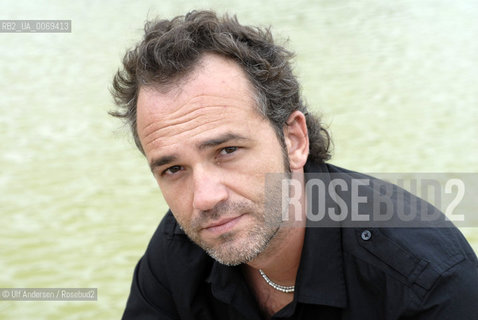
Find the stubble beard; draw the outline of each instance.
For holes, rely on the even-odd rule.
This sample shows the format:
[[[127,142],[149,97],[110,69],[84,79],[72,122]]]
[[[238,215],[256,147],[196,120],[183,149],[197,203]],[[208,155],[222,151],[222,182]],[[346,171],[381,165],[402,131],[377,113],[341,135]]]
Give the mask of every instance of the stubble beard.
[[[252,260],[265,250],[280,228],[281,220],[280,214],[272,216],[264,216],[264,220],[254,224],[252,228],[248,230],[240,230],[236,232],[225,233],[219,237],[220,244],[214,246],[204,246],[203,249],[213,258],[220,263],[229,266],[234,266],[251,261]],[[256,218],[260,216],[257,214]]]
[[[198,218],[198,221],[192,223],[190,228],[183,229],[189,238],[203,249],[214,259],[223,265],[234,266],[251,261],[264,251],[279,230],[282,220],[280,212],[274,208],[259,208],[245,201],[233,203],[229,202],[218,204],[212,213],[204,213],[208,218]],[[218,236],[214,243],[207,241],[200,237],[199,233],[199,229],[194,227],[208,220],[221,216],[230,216],[229,212],[241,213],[245,215],[242,218],[250,220],[249,226],[236,231],[227,232]]]
[[[277,173],[273,182],[267,185],[268,189],[264,192],[260,206],[248,201],[232,202],[220,203],[214,208],[208,212],[201,212],[201,215],[186,228],[183,225],[183,229],[190,239],[203,249],[209,255],[219,263],[230,266],[234,266],[252,261],[260,254],[265,251],[280,230],[282,222],[282,198],[281,179],[277,179]],[[245,218],[253,218],[251,223],[253,227],[225,233],[219,236],[216,244],[206,242],[199,236],[200,226],[209,220],[214,220],[221,216],[237,216],[238,212],[246,215]],[[291,178],[291,173],[287,152],[284,141],[282,143],[283,167],[284,171],[280,178]]]

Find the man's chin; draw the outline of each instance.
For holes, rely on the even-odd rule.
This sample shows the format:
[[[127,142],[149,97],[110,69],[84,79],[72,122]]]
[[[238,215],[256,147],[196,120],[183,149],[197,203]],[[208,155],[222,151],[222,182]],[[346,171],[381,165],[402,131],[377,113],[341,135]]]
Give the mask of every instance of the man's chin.
[[[258,230],[245,234],[238,232],[227,232],[214,239],[197,239],[200,241],[194,241],[210,256],[215,260],[224,265],[231,266],[236,266],[241,264],[248,263],[255,259],[266,250],[270,243],[277,233],[279,226],[274,230],[269,230],[269,232],[265,232],[265,230]]]
[[[251,255],[244,257],[232,257],[229,255],[226,256],[221,254],[217,254],[217,252],[208,252],[208,253],[213,259],[222,264],[228,266],[237,266],[242,264],[247,263],[256,258],[259,253],[255,254],[256,255]]]
[[[203,247],[204,250],[215,260],[224,265],[231,266],[236,266],[242,264],[247,263],[253,260],[259,256],[267,246],[267,243],[264,243],[264,239],[259,239],[243,241],[240,239],[233,240],[229,239],[230,240],[212,248],[213,247]]]

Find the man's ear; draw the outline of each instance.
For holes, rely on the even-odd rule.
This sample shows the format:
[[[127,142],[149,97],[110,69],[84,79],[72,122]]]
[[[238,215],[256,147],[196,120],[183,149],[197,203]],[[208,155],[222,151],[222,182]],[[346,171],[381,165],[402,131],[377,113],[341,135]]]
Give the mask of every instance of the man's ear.
[[[309,141],[307,128],[305,116],[302,112],[298,111],[294,111],[289,117],[284,128],[284,139],[288,154],[290,165],[290,169],[293,171],[302,169],[306,162],[308,157],[309,151]]]

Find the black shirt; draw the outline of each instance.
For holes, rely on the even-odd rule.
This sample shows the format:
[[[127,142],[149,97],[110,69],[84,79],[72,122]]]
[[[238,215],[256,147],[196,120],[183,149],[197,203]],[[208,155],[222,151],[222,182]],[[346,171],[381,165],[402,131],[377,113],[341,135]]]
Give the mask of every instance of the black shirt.
[[[457,228],[340,228],[336,227],[322,228],[306,228],[304,244],[292,302],[274,315],[272,319],[368,319],[453,319],[462,320],[478,318],[478,262],[475,254]],[[123,319],[263,319],[253,293],[246,284],[240,268],[224,266],[215,261],[189,239],[179,227],[171,212],[168,212],[157,229],[144,255],[136,267],[130,294]],[[322,165],[308,170],[335,172],[349,172],[331,165]]]

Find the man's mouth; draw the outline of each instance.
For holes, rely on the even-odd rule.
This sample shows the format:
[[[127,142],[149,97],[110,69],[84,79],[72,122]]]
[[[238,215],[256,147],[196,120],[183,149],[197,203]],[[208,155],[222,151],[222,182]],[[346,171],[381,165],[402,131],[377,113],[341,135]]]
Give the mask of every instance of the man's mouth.
[[[213,233],[217,234],[222,233],[229,231],[240,221],[244,214],[234,217],[225,218],[215,221],[212,222],[205,226],[202,230]]]

